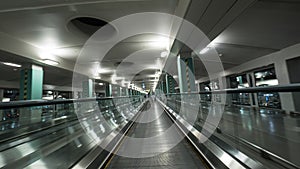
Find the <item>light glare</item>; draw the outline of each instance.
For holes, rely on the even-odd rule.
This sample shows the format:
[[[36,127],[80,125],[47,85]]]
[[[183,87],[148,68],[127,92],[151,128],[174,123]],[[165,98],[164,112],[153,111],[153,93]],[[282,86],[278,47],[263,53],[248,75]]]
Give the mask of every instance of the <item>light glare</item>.
[[[21,65],[13,63],[7,62],[2,62],[3,64],[8,66],[15,67],[19,67],[17,68],[22,67]]]

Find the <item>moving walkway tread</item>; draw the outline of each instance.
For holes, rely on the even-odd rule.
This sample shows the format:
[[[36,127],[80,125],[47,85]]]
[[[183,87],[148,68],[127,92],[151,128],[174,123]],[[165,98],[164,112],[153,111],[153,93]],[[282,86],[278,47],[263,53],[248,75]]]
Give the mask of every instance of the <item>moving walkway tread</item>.
[[[190,143],[185,137],[175,146],[169,150],[165,152],[159,154],[152,157],[140,158],[133,158],[116,155],[121,153],[117,153],[111,157],[104,168],[116,169],[119,168],[125,169],[130,168],[152,168],[157,169],[164,168],[170,168],[175,169],[180,168],[184,169],[191,168],[196,169],[196,168],[200,169],[209,168],[199,154]],[[135,123],[126,136],[137,138],[145,138],[154,137],[161,134],[174,124],[166,114],[157,101],[153,101],[148,103],[146,110],[142,111],[137,121],[143,122],[146,119],[155,119],[148,123]],[[154,146],[158,149],[162,150],[169,146],[167,142],[163,140],[155,140],[152,145],[135,146],[144,150],[144,148],[148,146]],[[126,137],[119,147],[117,151],[130,151],[129,149],[134,147],[126,145]],[[136,149],[137,153],[141,150]],[[178,128],[178,133],[182,134],[179,130]],[[142,155],[144,152],[140,152],[142,157]],[[171,137],[166,139],[172,139]]]

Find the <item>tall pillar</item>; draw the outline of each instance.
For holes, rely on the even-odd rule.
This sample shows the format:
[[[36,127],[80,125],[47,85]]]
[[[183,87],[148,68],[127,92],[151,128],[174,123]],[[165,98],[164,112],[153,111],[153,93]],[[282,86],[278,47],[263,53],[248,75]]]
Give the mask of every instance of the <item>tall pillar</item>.
[[[117,97],[121,96],[121,90],[122,90],[120,86],[115,86],[116,95]]]
[[[287,65],[286,60],[281,58],[277,58],[275,61],[275,70],[277,78],[279,82],[279,85],[286,85],[290,84],[290,80],[288,74],[288,69]],[[288,111],[286,112],[291,112],[295,111],[295,104],[293,98],[293,93],[291,92],[281,92],[283,93],[279,93],[280,98],[281,106],[282,109]]]
[[[117,96],[123,96],[124,95],[123,92],[123,87],[119,87],[119,95]]]
[[[179,79],[179,83],[180,91],[181,93],[190,92],[188,93],[196,91],[195,83],[194,68],[194,63],[193,58],[180,58],[180,56],[178,56],[177,61],[178,73]]]
[[[27,68],[21,70],[20,90],[20,100],[31,100],[42,99],[43,89],[43,68],[35,65],[32,65]]]
[[[168,76],[170,75],[166,74],[165,74],[166,88],[166,94],[170,94],[171,93],[170,90],[170,84]]]
[[[128,98],[129,94],[129,90],[131,89],[125,88],[125,96],[127,96]]]
[[[128,96],[131,97],[132,95],[132,89],[128,89],[128,94],[129,92]]]
[[[161,81],[159,81],[159,94],[162,95],[163,93],[163,82]]]
[[[251,108],[252,107],[258,107],[258,100],[257,93],[250,93],[249,95],[250,101]],[[249,87],[256,87],[255,83],[255,79],[254,72],[250,72],[252,73],[248,73],[246,74],[247,78],[247,81],[249,85]]]
[[[233,94],[226,94],[226,105],[227,105],[231,106],[232,104],[232,98]],[[231,88],[231,84],[230,77],[225,77],[226,79],[225,78],[227,88]]]
[[[108,83],[106,83],[106,87],[105,90],[106,88],[105,92],[105,96],[108,97],[112,97],[112,85]]]
[[[166,92],[167,94],[174,93],[175,93],[175,82],[174,78],[170,75],[168,74],[167,73],[165,77],[166,83]]]
[[[84,80],[82,86],[83,90],[82,94],[83,98],[86,98],[93,97],[93,80],[91,79],[89,79],[85,81]]]
[[[195,92],[196,90],[195,82],[194,69],[194,62],[192,57],[190,57],[190,52],[187,57],[186,55],[184,58],[180,58],[180,56],[177,57],[177,63],[178,73],[179,83],[180,93],[188,93]],[[181,101],[187,102],[191,104],[183,104],[180,108],[180,112],[183,114],[180,116],[185,117],[185,119],[189,122],[193,122],[196,116],[194,112],[192,111],[191,110],[191,105],[192,105],[197,105],[200,103],[199,99],[199,95],[195,95],[193,94],[191,95],[181,95]]]
[[[0,102],[3,100],[4,96],[4,89],[0,89]]]
[[[163,91],[162,89],[164,95],[165,94],[167,93],[167,82],[164,81],[162,82],[163,86]]]
[[[4,89],[0,89],[0,102],[2,102],[4,95]],[[5,110],[0,110],[0,117],[1,121],[3,117],[3,111]]]
[[[219,89],[222,90],[226,89],[227,88],[227,84],[226,77],[218,77],[219,85]],[[226,92],[225,94],[220,94],[220,101],[224,106],[226,104],[227,96]]]
[[[164,85],[164,81],[161,81],[161,94],[164,94],[164,90],[165,86]]]
[[[20,100],[31,100],[42,99],[43,89],[43,68],[35,65],[31,65],[21,70],[20,89]],[[42,109],[33,108],[31,107],[27,107],[29,108],[24,108],[20,109],[19,124],[23,125],[30,124],[38,122],[42,121],[41,120]]]

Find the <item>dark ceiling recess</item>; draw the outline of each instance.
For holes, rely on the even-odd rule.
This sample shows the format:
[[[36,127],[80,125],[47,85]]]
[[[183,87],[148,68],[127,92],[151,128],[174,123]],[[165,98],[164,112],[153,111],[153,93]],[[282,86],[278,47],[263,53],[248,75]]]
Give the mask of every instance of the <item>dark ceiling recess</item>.
[[[114,64],[117,68],[120,64],[122,67],[126,67],[131,66],[135,63],[131,62],[115,62]]]
[[[69,22],[71,23],[78,29],[82,32],[90,36],[91,35],[93,34],[102,27],[108,24],[107,22],[100,19],[95,18],[91,17],[78,17],[73,19]]]
[[[77,21],[78,21],[85,24],[92,26],[101,27],[107,24],[108,23],[104,21],[99,19],[88,17],[78,17],[80,18],[76,18],[72,20],[76,22]]]

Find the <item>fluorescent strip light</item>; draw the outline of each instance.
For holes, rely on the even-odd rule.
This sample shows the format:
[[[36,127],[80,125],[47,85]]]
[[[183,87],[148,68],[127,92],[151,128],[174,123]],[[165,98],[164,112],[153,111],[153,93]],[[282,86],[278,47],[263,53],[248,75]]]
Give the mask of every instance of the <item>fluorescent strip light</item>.
[[[210,49],[210,47],[206,47],[200,51],[200,54],[204,54],[208,52]]]
[[[112,72],[112,70],[110,69],[106,69],[100,68],[99,70],[98,68],[98,73],[103,74]]]
[[[18,67],[23,67],[21,65],[13,63],[7,62],[2,62],[3,64],[9,66],[16,67],[20,68]]]
[[[53,60],[47,59],[42,60],[43,63],[50,65],[57,65],[60,63],[58,62]]]

